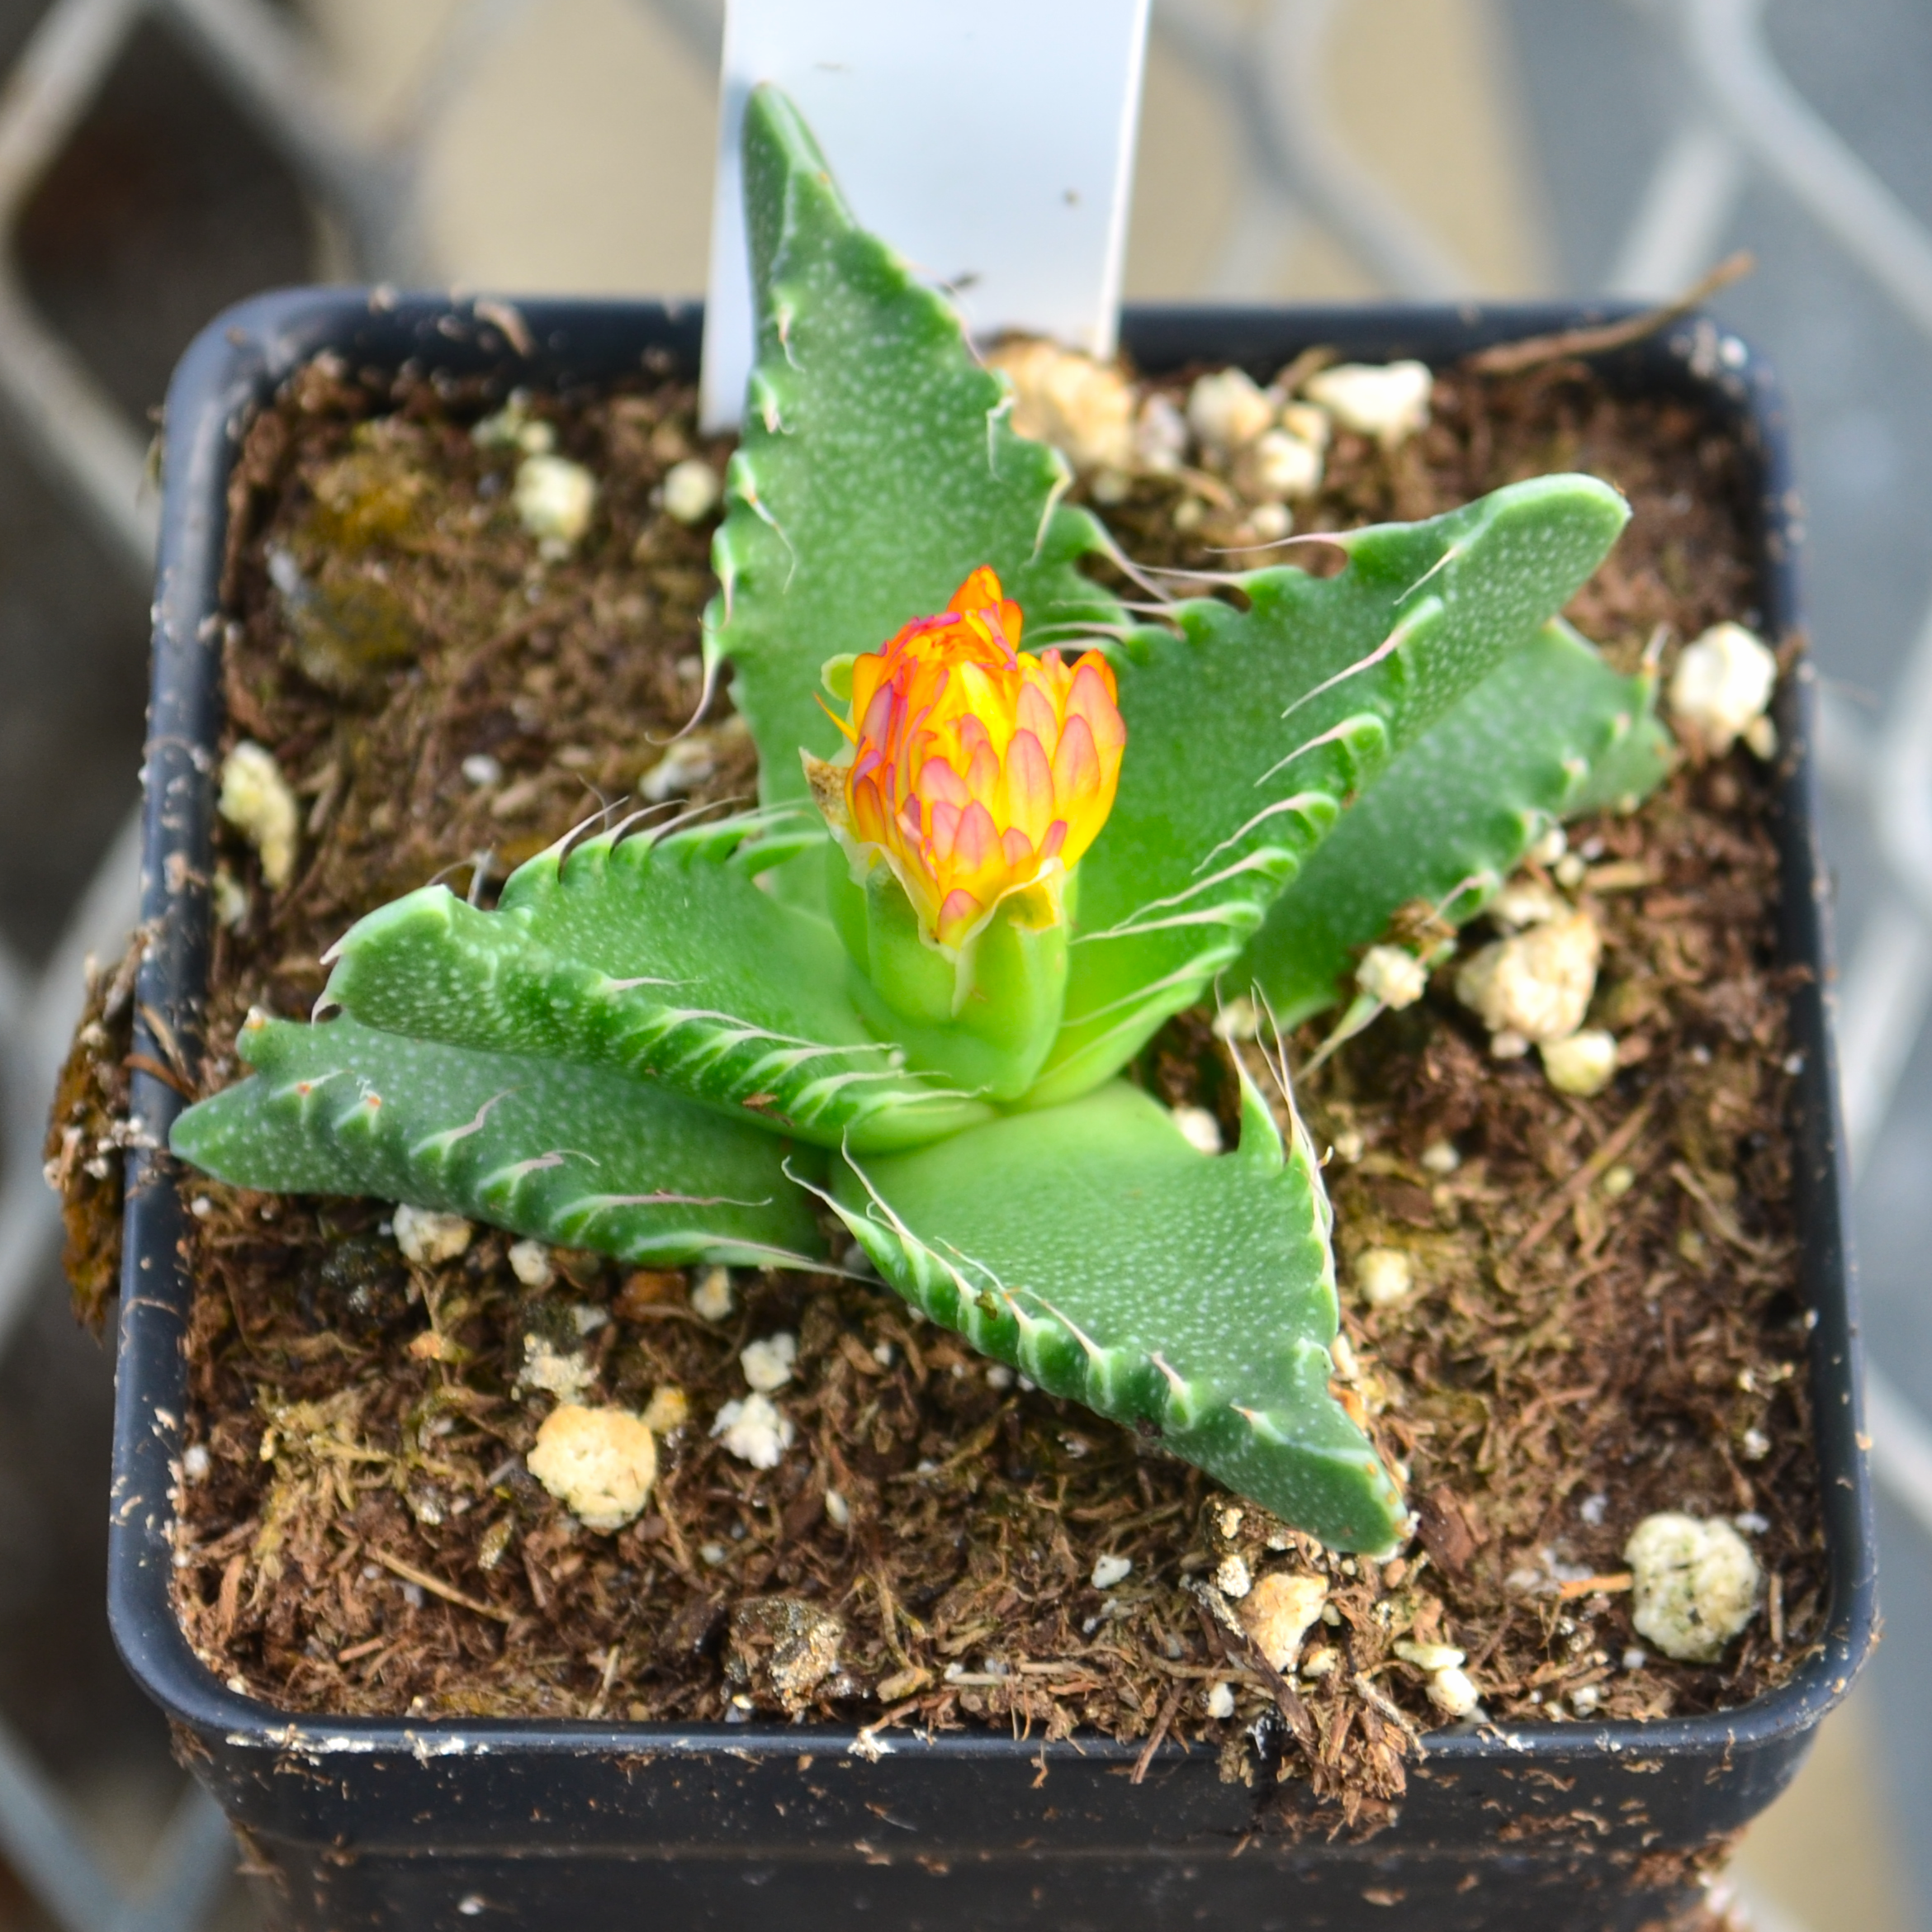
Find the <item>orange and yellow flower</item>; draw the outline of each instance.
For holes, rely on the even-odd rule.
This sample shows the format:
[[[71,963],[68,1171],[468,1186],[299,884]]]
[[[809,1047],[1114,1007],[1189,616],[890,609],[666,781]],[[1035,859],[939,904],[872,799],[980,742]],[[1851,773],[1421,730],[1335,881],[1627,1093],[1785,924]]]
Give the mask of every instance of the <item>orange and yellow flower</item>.
[[[945,946],[959,945],[1006,897],[1041,885],[1057,917],[1059,884],[1092,843],[1112,808],[1125,739],[1113,667],[1091,650],[1069,667],[1057,651],[1020,654],[1021,613],[989,566],[969,575],[943,614],[912,619],[881,650],[853,661],[850,722],[841,724],[853,749],[842,784],[850,836],[883,855],[911,898],[924,931]]]

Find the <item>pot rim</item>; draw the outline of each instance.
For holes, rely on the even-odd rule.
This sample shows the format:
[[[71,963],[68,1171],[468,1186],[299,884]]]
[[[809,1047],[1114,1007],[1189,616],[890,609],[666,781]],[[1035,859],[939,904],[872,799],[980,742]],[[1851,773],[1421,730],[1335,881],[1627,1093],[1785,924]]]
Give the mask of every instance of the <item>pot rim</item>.
[[[218,664],[229,474],[253,407],[312,354],[345,346],[389,368],[413,359],[550,386],[613,373],[609,343],[645,338],[695,371],[702,304],[542,298],[513,301],[343,288],[295,288],[256,296],[218,315],[189,346],[168,388],[145,789],[142,916],[151,935],[139,979],[135,1051],[156,1063],[164,1053],[146,1014],[192,1039],[206,972],[215,745],[221,725]],[[181,1096],[136,1063],[130,1103],[139,1139],[127,1157],[109,1560],[109,1613],[116,1642],[135,1679],[175,1721],[230,1745],[317,1755],[536,1756],[600,1752],[781,1759],[803,1752],[1034,1763],[1077,1755],[1099,1767],[1134,1761],[1143,1746],[1091,1735],[1047,1745],[986,1729],[928,1734],[825,1724],[673,1725],[519,1718],[339,1717],[291,1713],[230,1689],[190,1647],[172,1603],[171,1489],[178,1479],[187,1369],[182,1342],[190,1285],[178,1254],[183,1217],[164,1140]],[[1825,1641],[1788,1683],[1732,1710],[1666,1721],[1466,1725],[1424,1733],[1426,1759],[1442,1767],[1721,1755],[1807,1732],[1846,1693],[1873,1641],[1877,1614],[1873,1515],[1830,987],[1835,977],[1815,766],[1816,670],[1803,661],[1779,688],[1783,951],[1813,971],[1793,997],[1794,1038],[1805,1058],[1792,1139],[1803,1291],[1813,1312],[1811,1387],[1832,1599]],[[1284,343],[1337,341],[1358,357],[1447,362],[1488,343],[1636,315],[1641,304],[1544,302],[1472,305],[1130,305],[1123,312],[1122,345],[1149,370],[1195,362],[1204,334],[1216,342],[1215,361],[1279,365]],[[1589,359],[1615,384],[1700,395],[1723,412],[1759,461],[1764,630],[1780,640],[1801,633],[1802,506],[1791,476],[1788,410],[1771,367],[1735,335],[1694,314],[1644,342]]]

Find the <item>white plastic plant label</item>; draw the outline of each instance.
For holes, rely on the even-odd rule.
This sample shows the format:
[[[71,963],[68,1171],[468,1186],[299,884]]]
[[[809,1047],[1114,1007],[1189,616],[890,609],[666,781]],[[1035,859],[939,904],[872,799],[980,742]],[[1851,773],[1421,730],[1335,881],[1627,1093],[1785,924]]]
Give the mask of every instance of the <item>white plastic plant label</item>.
[[[926,277],[951,289],[978,337],[1019,327],[1106,357],[1115,348],[1149,0],[728,0],[703,370],[703,416],[708,429],[738,422],[753,352],[752,310],[741,206],[740,140],[744,105],[753,86],[769,80],[785,88],[810,124],[859,220],[893,243]]]

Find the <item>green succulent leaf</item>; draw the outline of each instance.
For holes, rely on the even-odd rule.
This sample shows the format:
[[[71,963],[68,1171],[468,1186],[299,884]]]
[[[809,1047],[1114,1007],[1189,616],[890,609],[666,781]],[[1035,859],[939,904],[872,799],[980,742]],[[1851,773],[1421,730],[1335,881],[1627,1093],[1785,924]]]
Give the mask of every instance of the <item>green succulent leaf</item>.
[[[1617,491],[1588,476],[1557,476],[1519,483],[1424,523],[1373,527],[1337,536],[1347,566],[1326,579],[1286,566],[1242,578],[1248,608],[1200,600],[1176,606],[1172,629],[1139,628],[1115,654],[1129,741],[1114,813],[1082,865],[1081,929],[1073,947],[1063,1030],[1032,1099],[1049,1105],[1087,1090],[1116,1070],[1166,1017],[1199,998],[1259,928],[1268,905],[1338,821],[1345,804],[1374,784],[1395,757],[1538,632],[1600,562],[1629,514]]]
[[[173,1152],[207,1172],[240,1186],[374,1196],[466,1215],[558,1244],[594,1248],[632,1262],[811,1262],[822,1250],[809,1200],[786,1173],[787,1150],[781,1141],[655,1086],[578,1066],[403,1039],[340,1018],[318,1025],[258,1020],[244,1029],[238,1044],[255,1074],[179,1115],[169,1137]]]
[[[1426,901],[1455,925],[1475,915],[1555,821],[1645,797],[1669,768],[1670,739],[1655,716],[1655,678],[1619,675],[1567,624],[1555,619],[1397,758],[1385,776],[1352,808],[1269,909],[1266,922],[1230,978],[1230,985],[1257,985],[1284,1028],[1347,997],[1357,955],[1383,936],[1395,912],[1413,901]]]
[[[883,243],[856,226],[810,133],[783,93],[761,87],[746,106],[744,178],[760,337],[740,447],[727,475],[727,510],[713,555],[722,590],[706,616],[707,664],[728,658],[735,670],[733,697],[757,739],[765,802],[804,798],[799,748],[830,756],[841,741],[820,702],[822,667],[835,656],[876,649],[913,617],[940,611],[973,567],[992,565],[1041,644],[1069,622],[1118,619],[1118,607],[1075,566],[1106,542],[1089,515],[1058,502],[1069,476],[1060,454],[1011,430],[1006,381],[978,362],[955,311]]]
[[[1401,1498],[1370,1444],[1328,1390],[1338,1314],[1325,1194],[1305,1135],[1286,1149],[1264,1101],[1246,1087],[1239,1150],[1208,1158],[1188,1144],[1165,1110],[1139,1089],[1116,1082],[1065,1107],[1010,1117],[930,1148],[848,1165],[835,1181],[835,1205],[882,1275],[925,1313],[1047,1389],[1120,1423],[1157,1429],[1165,1447],[1294,1523],[1340,1548],[1381,1550],[1397,1540],[1404,1518]]]
[[[904,1067],[902,1053],[868,1030],[849,993],[845,955],[829,923],[760,889],[758,877],[826,836],[801,813],[776,824],[762,814],[668,832],[594,837],[565,853],[554,847],[525,864],[507,883],[495,912],[477,911],[440,887],[425,888],[365,917],[338,945],[327,997],[370,1027],[484,1051],[550,1058],[658,1083],[765,1129],[821,1144],[875,1148],[915,1144],[989,1117],[990,1109],[951,1083]]]

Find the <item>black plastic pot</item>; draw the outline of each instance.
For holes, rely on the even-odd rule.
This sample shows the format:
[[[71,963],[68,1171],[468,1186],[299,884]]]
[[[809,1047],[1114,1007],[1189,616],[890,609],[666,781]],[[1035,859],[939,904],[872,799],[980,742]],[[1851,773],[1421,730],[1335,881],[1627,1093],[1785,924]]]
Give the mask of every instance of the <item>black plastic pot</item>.
[[[1832,1598],[1826,1641],[1784,1689],[1723,1715],[1647,1725],[1579,1722],[1436,1733],[1394,1825],[1361,1842],[1294,1808],[1298,1786],[1224,1784],[1211,1753],[1163,1749],[1142,1784],[1129,1781],[1136,1750],[1096,1738],[1046,1745],[984,1731],[865,1740],[826,1725],[670,1729],[619,1723],[294,1718],[227,1689],[190,1651],[170,1608],[170,1494],[185,1396],[180,1202],[164,1158],[130,1157],[109,1579],[112,1626],[129,1665],[174,1722],[183,1754],[244,1835],[284,1923],[305,1927],[608,1926],[827,1927],[850,1924],[1141,1932],[1208,1920],[1248,1930],[1379,1925],[1575,1932],[1661,1925],[1694,1897],[1693,1859],[1761,1811],[1792,1777],[1817,1721],[1844,1693],[1872,1639],[1873,1556],[1829,1012],[1830,954],[1811,760],[1812,687],[1808,666],[1783,690],[1783,950],[1813,970],[1792,997],[1802,1073],[1796,1168]],[[359,367],[491,370],[537,386],[598,381],[636,368],[646,350],[695,369],[698,313],[643,304],[537,301],[522,306],[531,353],[517,354],[495,319],[448,302],[311,290],[268,296],[231,310],[190,348],[170,390],[147,781],[144,912],[156,931],[140,982],[140,1009],[192,1041],[206,967],[214,754],[221,724],[218,601],[230,471],[249,414],[300,362],[327,348]],[[1452,361],[1481,343],[1601,318],[1567,307],[1481,309],[1147,310],[1128,315],[1126,346],[1151,371],[1206,358],[1270,372],[1312,341],[1361,359]],[[1765,367],[1707,324],[1688,324],[1601,360],[1617,386],[1699,397],[1734,425],[1761,465],[1763,625],[1779,639],[1798,630],[1798,504],[1790,484],[1784,406]],[[135,1112],[157,1141],[181,1103],[162,1081],[135,1073]]]

